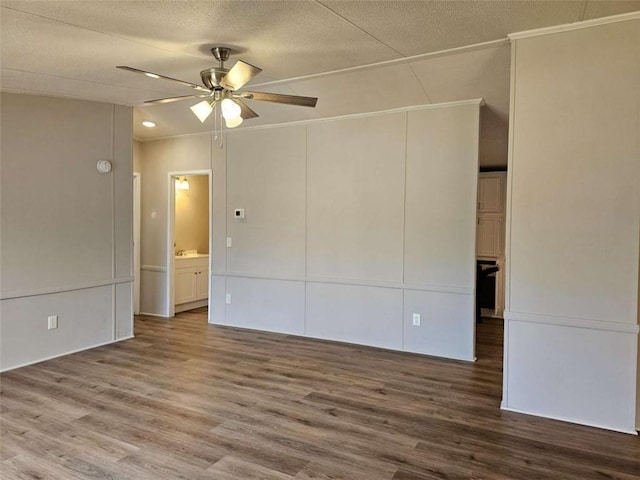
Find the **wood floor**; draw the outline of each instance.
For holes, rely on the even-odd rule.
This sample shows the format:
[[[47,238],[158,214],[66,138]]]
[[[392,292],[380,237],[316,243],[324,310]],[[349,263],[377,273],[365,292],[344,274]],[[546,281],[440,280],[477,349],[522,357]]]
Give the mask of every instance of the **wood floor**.
[[[136,339],[21,368],[2,375],[0,461],[1,479],[185,479],[248,480],[325,479],[373,480],[464,479],[640,479],[640,441],[638,437],[500,411],[502,330],[501,322],[489,319],[478,327],[478,363],[472,364],[335,343],[206,325],[206,309],[181,313],[172,321],[143,316],[136,319]]]

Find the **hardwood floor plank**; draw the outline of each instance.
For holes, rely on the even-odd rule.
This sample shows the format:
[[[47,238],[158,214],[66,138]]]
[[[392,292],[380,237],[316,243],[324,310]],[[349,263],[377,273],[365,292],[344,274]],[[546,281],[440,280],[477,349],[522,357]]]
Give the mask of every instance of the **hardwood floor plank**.
[[[174,455],[168,455],[166,451],[162,451],[151,448],[144,448],[119,460],[117,467],[131,473],[136,480],[210,480],[212,477],[207,471],[209,463],[203,465],[192,462],[188,456]]]
[[[341,463],[326,461],[315,461],[310,463],[297,474],[295,478],[297,480],[391,480],[397,471],[395,467],[390,465],[382,470],[380,469],[362,468],[358,466],[349,467]]]
[[[294,478],[289,475],[284,474],[241,459],[233,456],[226,456],[207,470],[216,480],[233,480],[237,479],[252,480],[291,480]]]
[[[477,328],[477,363],[469,363],[286,335],[207,325],[207,308],[181,313],[171,320],[142,316],[136,318],[134,339],[62,357],[0,375],[0,474],[1,479],[111,480],[253,480],[416,480],[420,479],[553,480],[640,479],[640,438],[501,410],[502,324],[497,320],[487,320]]]

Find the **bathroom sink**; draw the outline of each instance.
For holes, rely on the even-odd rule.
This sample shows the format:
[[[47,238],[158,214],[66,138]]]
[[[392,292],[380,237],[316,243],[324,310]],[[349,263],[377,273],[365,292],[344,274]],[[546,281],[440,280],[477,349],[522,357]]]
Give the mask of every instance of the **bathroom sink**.
[[[177,255],[175,255],[175,259],[196,258],[204,257],[208,257],[208,254],[205,254],[199,253],[195,250],[187,250]]]
[[[198,256],[197,250],[179,250],[176,255],[176,258],[183,258],[194,257]]]

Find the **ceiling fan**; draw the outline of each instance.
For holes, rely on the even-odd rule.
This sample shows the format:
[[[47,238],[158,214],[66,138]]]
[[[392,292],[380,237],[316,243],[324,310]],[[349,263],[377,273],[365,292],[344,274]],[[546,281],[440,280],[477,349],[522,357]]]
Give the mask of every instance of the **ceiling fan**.
[[[203,86],[127,66],[117,66],[116,68],[145,75],[150,78],[168,80],[191,88],[200,93],[189,95],[157,99],[144,102],[142,105],[161,104],[200,98],[206,99],[190,108],[202,123],[210,116],[218,101],[227,127],[233,128],[241,124],[244,119],[259,117],[244,101],[246,99],[310,107],[316,107],[317,98],[273,93],[248,91],[239,91],[243,86],[263,70],[239,59],[231,69],[224,68],[224,64],[229,58],[231,51],[228,47],[217,46],[211,49],[212,54],[219,63],[219,66],[200,71]]]

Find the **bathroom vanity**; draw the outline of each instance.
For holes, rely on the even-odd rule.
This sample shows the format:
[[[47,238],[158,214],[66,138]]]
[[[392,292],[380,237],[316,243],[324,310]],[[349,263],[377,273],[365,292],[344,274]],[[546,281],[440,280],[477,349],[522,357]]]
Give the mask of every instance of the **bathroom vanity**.
[[[183,255],[175,256],[174,298],[175,308],[175,312],[185,311],[194,308],[205,306],[208,304],[209,285],[209,254],[188,253]]]

